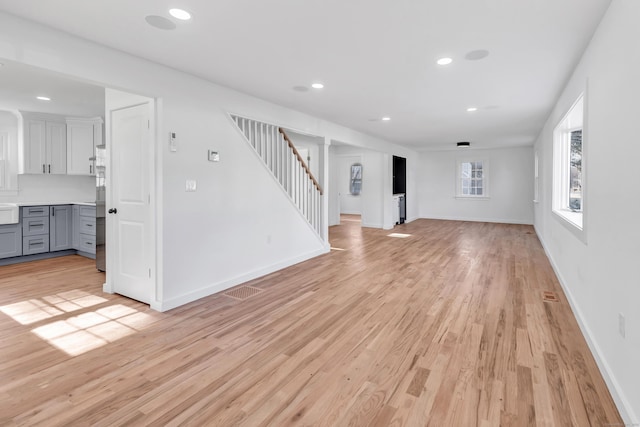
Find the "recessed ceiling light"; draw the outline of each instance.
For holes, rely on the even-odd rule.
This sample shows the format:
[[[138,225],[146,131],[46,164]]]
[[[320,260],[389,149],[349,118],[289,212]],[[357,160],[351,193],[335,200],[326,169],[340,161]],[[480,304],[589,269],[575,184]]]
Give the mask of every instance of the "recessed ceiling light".
[[[297,86],[295,86],[292,88],[294,91],[301,92],[307,92],[309,90],[308,87],[300,85]]]
[[[437,60],[437,62],[438,65],[448,65],[452,63],[453,62],[452,58],[446,57],[444,57]]]
[[[469,107],[468,109],[467,107],[467,112],[474,112],[478,110],[478,108],[476,107]]]
[[[169,10],[170,15],[177,19],[182,20],[190,20],[191,18],[191,14],[183,9],[174,8]]]
[[[390,117],[386,116],[384,117],[382,117],[381,120],[384,121],[390,121],[391,119]]]
[[[51,98],[44,96],[38,96],[36,97],[38,100],[45,101],[50,101],[51,99]]]
[[[311,84],[312,88],[316,89],[320,89],[324,88],[324,84],[318,82]]]

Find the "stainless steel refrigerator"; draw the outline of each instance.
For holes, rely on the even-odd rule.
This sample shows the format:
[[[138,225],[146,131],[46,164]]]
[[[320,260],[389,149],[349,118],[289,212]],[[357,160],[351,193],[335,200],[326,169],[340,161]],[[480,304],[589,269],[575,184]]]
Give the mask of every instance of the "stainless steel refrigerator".
[[[96,147],[95,159],[96,185],[96,268],[100,271],[106,271],[106,229],[105,216],[106,192],[105,169],[105,160],[106,152],[105,145],[100,145]]]

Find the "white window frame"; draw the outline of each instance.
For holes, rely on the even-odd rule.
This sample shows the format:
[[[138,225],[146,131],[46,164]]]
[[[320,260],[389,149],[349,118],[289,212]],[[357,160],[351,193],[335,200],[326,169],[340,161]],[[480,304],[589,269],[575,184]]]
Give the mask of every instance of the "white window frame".
[[[585,221],[586,160],[585,150],[587,137],[586,120],[586,109],[585,94],[583,93],[576,100],[553,131],[553,177],[552,200],[552,211],[562,224],[586,244]],[[570,180],[570,165],[571,133],[577,130],[582,130],[582,168],[581,186],[582,194],[581,211],[574,211],[569,206]]]
[[[489,180],[490,170],[489,160],[485,158],[467,157],[457,159],[456,176],[456,188],[455,197],[461,199],[482,200],[486,200],[490,198],[489,193],[490,184]],[[463,194],[463,182],[462,171],[464,163],[472,163],[475,162],[482,162],[482,184],[483,194],[479,195]]]

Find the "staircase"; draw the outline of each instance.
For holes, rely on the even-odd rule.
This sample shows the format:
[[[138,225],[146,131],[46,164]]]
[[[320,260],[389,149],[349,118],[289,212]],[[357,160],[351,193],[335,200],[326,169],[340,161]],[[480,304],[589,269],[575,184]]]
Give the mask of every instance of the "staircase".
[[[249,119],[235,115],[230,116],[246,140],[271,173],[280,184],[284,191],[318,236],[322,239],[322,199],[323,193],[322,189],[284,130],[277,126]]]

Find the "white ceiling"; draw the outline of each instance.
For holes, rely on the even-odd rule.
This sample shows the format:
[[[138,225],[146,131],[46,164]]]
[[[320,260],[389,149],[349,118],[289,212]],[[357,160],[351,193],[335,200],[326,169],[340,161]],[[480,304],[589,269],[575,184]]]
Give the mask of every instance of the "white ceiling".
[[[611,0],[215,0],[0,0],[1,10],[200,76],[208,80],[417,149],[448,147],[460,140],[470,140],[475,147],[528,145],[533,142]],[[146,15],[168,16],[169,7],[181,7],[194,13],[192,22],[178,22],[175,31],[159,30],[145,23]],[[491,55],[480,61],[464,60],[466,53],[485,48]],[[324,90],[294,91],[293,86],[308,86],[315,80],[327,85]],[[449,55],[455,61],[447,67],[437,66],[435,59]],[[470,105],[480,108],[474,114],[465,111]],[[393,119],[387,123],[378,119],[386,115]]]
[[[0,60],[3,65],[0,68],[0,110],[15,110],[41,112],[70,116],[85,117],[104,116],[105,102],[105,91],[103,87],[76,81],[49,71],[6,60]],[[42,101],[35,98],[38,96],[45,96],[51,98],[51,101]]]

